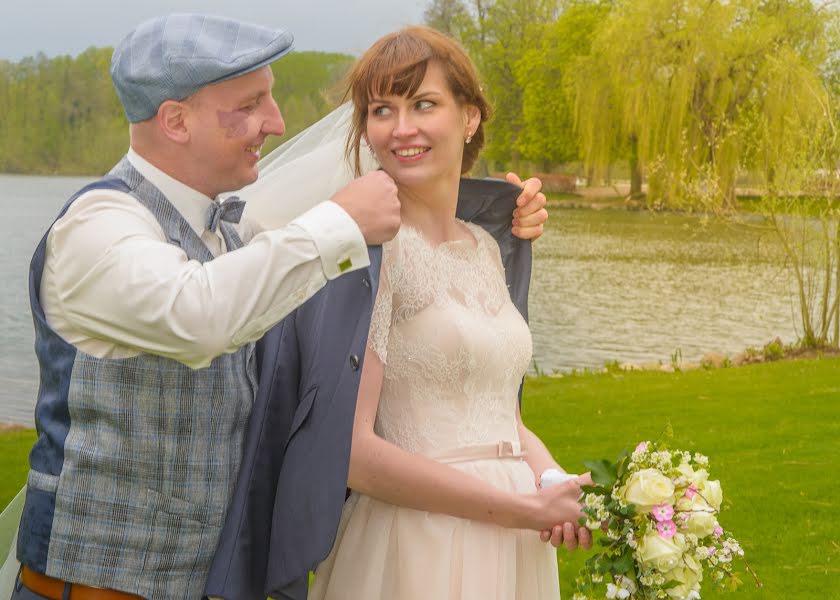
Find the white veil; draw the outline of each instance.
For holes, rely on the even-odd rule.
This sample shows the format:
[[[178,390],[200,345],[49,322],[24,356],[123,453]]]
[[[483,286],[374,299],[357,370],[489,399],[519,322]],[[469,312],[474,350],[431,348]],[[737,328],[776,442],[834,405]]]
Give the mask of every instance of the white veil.
[[[354,178],[353,168],[344,153],[352,115],[352,105],[347,102],[319,121],[280,146],[259,162],[260,178],[253,184],[242,189],[237,195],[246,202],[244,217],[262,229],[273,229],[283,227],[296,217],[330,197]],[[6,559],[0,569],[0,600],[10,599],[20,565],[16,559],[17,532],[25,497],[25,487],[0,515],[0,560]],[[379,167],[365,144],[360,151],[363,174]]]
[[[17,531],[22,513],[25,499],[25,487],[0,514],[0,560],[5,559],[0,571],[0,598],[4,600],[11,597],[20,565],[16,558]]]
[[[282,227],[307,210],[330,197],[354,178],[353,167],[345,155],[345,148],[352,116],[352,104],[346,103],[277,148],[259,162],[260,175],[256,182],[242,189],[237,195],[247,203],[243,217],[264,229],[272,229]],[[363,174],[378,168],[375,158],[364,143],[361,148],[361,165]]]

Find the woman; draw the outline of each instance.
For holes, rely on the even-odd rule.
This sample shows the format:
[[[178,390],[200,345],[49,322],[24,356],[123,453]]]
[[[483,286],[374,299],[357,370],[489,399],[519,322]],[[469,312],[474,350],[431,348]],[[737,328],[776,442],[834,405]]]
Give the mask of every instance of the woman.
[[[516,397],[531,357],[531,339],[527,325],[510,300],[497,244],[482,228],[455,219],[460,177],[473,165],[484,139],[483,123],[490,114],[473,66],[458,44],[431,29],[413,26],[380,39],[360,60],[349,76],[354,113],[348,146],[358,168],[362,139],[398,186],[403,226],[395,239],[384,246],[382,269],[358,395],[348,482],[354,491],[346,503],[335,547],[317,570],[310,597],[317,600],[356,599],[553,599],[559,596],[556,556],[539,534],[562,522],[577,522],[579,485],[588,478],[537,491],[536,480],[545,470],[560,469],[539,439],[522,424]]]

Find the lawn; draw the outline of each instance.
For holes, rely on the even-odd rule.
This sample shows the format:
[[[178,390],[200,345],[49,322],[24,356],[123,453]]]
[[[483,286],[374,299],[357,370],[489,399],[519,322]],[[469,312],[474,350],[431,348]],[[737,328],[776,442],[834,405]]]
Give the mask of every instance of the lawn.
[[[837,458],[840,452],[840,358],[772,363],[728,369],[670,374],[645,372],[580,375],[527,380],[522,413],[526,422],[543,439],[562,465],[571,471],[581,471],[583,459],[612,458],[643,439],[657,439],[670,421],[674,434],[673,446],[702,452],[711,458],[712,475],[722,481],[725,500],[721,521],[742,542],[751,564],[765,585],[758,591],[747,574],[741,591],[733,597],[748,599],[840,599],[840,519],[835,511],[840,507],[834,491],[840,471]],[[0,506],[6,506],[26,480],[25,462],[34,434],[30,431],[0,434]],[[580,552],[571,555],[561,548],[559,555],[563,595],[571,599],[571,582],[587,554]],[[704,599],[725,597],[710,591],[703,594]]]
[[[702,370],[673,374],[637,372],[534,379],[527,381],[523,407],[523,419],[543,439],[561,464],[571,471],[581,471],[583,459],[615,457],[641,440],[658,438],[669,421],[674,429],[673,447],[703,452],[711,458],[711,474],[722,482],[725,501],[721,522],[742,542],[752,567],[757,571],[765,587],[758,591],[747,574],[737,597],[771,599],[840,598],[840,524],[837,495],[840,418],[840,359],[772,363],[711,371]],[[573,555],[559,551],[563,596],[570,599],[572,581],[586,556],[580,552]],[[703,599],[726,597],[710,591]]]

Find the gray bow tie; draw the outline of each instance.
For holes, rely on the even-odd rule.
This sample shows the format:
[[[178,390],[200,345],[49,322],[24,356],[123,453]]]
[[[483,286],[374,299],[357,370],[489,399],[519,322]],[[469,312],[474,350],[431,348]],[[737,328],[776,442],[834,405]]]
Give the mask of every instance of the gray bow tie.
[[[231,196],[222,203],[214,201],[207,209],[206,218],[206,229],[212,232],[216,232],[218,228],[220,221],[224,220],[233,223],[239,223],[245,206],[245,202],[240,200],[235,196]]]

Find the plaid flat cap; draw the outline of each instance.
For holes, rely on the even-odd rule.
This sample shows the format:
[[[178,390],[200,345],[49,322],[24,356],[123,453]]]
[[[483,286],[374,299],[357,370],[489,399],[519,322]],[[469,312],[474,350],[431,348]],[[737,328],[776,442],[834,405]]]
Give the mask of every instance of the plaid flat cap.
[[[124,38],[114,51],[110,68],[112,80],[129,121],[133,123],[145,120],[155,115],[160,105],[167,100],[182,100],[205,86],[234,78],[256,70],[276,60],[292,50],[294,37],[287,31],[272,29],[223,17],[195,14],[173,14],[151,19],[141,24]]]

